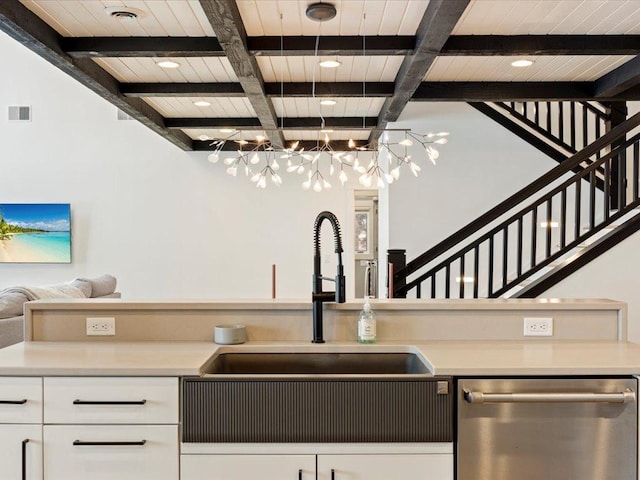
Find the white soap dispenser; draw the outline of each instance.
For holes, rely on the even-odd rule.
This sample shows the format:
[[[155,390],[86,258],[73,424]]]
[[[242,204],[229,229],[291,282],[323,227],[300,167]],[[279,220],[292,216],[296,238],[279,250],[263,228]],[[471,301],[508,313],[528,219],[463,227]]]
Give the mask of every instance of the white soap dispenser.
[[[358,323],[358,342],[363,343],[371,344],[376,342],[376,319],[370,303],[370,296],[366,296],[363,309],[360,313]]]

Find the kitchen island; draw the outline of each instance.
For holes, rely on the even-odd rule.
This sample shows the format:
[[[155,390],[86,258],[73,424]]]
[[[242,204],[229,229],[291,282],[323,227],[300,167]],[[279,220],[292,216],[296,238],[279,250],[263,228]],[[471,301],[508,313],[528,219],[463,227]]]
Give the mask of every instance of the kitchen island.
[[[0,350],[0,399],[13,403],[0,404],[0,443],[3,463],[30,480],[95,478],[182,480],[267,478],[330,479],[350,478],[385,479],[392,477],[453,480],[456,440],[431,442],[289,443],[191,443],[182,441],[182,381],[189,378],[200,378],[214,356],[231,352],[386,353],[416,353],[429,368],[424,380],[440,381],[455,403],[461,401],[455,387],[462,377],[486,377],[579,378],[624,377],[635,383],[635,376],[640,373],[640,346],[626,341],[626,306],[609,300],[425,301],[384,301],[373,303],[379,322],[379,343],[366,346],[353,341],[359,302],[325,306],[326,344],[311,344],[310,303],[298,301],[176,302],[144,302],[108,301],[91,304],[81,301],[43,301],[27,304],[26,342]],[[242,323],[248,325],[249,341],[241,345],[217,345],[212,342],[213,326],[222,323]],[[524,337],[524,318],[553,318],[553,337]],[[104,337],[86,336],[86,318],[115,318],[116,335]],[[637,461],[637,443],[628,443]]]

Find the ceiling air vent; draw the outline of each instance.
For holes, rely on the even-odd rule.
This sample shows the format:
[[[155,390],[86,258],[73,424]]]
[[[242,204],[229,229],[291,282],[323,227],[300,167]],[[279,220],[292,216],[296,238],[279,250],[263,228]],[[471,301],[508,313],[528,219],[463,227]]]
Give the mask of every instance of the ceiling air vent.
[[[123,7],[106,7],[104,10],[105,14],[117,20],[130,21],[135,20],[144,15],[143,11],[135,8]]]
[[[8,111],[8,117],[9,121],[15,122],[22,121],[31,121],[31,106],[9,106]]]

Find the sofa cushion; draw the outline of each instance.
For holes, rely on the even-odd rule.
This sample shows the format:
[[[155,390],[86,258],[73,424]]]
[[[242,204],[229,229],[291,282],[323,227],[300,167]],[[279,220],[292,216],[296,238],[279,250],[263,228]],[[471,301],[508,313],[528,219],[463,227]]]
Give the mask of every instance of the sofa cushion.
[[[90,281],[86,279],[77,278],[70,282],[70,286],[71,285],[79,289],[83,294],[87,298],[92,297],[92,286]]]
[[[115,291],[117,282],[116,278],[109,274],[105,274],[101,276],[94,278],[80,278],[75,280],[88,281],[91,285],[91,298],[101,297],[112,293]]]
[[[21,292],[0,292],[0,319],[3,319],[23,315],[23,304],[29,300],[26,295]]]

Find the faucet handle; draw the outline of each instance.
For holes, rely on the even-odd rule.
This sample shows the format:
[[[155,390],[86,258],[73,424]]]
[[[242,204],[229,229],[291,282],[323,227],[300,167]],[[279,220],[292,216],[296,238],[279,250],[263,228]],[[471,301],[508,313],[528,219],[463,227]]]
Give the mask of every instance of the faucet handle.
[[[346,284],[345,275],[340,274],[335,277],[335,285],[336,283],[335,292],[335,301],[338,303],[345,303],[346,299]]]

